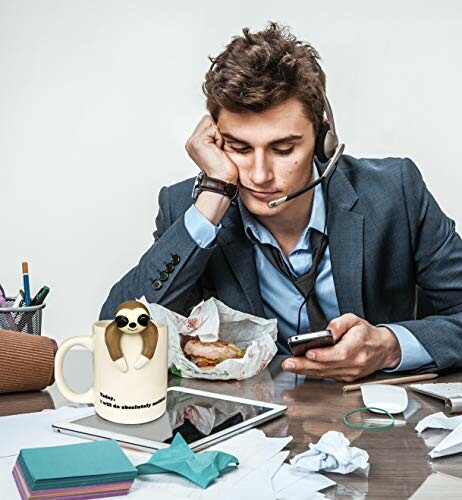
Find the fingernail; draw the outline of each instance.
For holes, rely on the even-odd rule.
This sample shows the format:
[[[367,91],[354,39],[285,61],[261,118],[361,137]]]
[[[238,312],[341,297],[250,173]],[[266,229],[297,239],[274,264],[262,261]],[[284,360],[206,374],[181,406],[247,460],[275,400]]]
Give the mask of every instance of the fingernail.
[[[314,360],[315,358],[316,357],[314,352],[310,351],[309,350],[308,355],[309,358]]]
[[[295,368],[295,363],[293,361],[289,360],[284,362],[284,368],[290,370]]]

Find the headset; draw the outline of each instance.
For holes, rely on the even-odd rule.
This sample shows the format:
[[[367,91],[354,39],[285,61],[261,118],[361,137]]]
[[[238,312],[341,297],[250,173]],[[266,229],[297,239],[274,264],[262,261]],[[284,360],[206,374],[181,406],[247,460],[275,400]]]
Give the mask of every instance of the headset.
[[[316,137],[315,150],[315,155],[321,163],[329,162],[321,176],[307,186],[295,192],[280,198],[268,202],[268,207],[274,208],[284,203],[297,197],[315,187],[326,179],[335,168],[337,163],[345,148],[345,144],[339,142],[336,130],[332,109],[326,95],[323,93],[324,109],[328,122],[323,121]]]

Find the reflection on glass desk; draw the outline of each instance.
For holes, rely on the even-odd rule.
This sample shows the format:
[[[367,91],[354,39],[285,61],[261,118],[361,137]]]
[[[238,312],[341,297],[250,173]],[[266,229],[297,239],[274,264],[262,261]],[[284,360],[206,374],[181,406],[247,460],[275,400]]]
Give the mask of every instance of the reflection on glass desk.
[[[353,445],[368,451],[371,465],[369,479],[353,474],[345,476],[332,474],[328,476],[338,483],[336,487],[323,491],[330,498],[381,498],[408,499],[431,473],[436,471],[462,478],[462,454],[431,460],[427,453],[448,431],[429,430],[420,436],[414,430],[416,423],[429,414],[444,410],[444,403],[427,396],[408,391],[410,404],[405,413],[395,416],[400,420],[404,420],[406,424],[383,430],[368,431],[348,428],[343,423],[343,415],[351,410],[362,406],[361,391],[343,392],[343,384],[330,380],[307,379],[281,370],[282,356],[276,356],[267,369],[256,376],[246,380],[221,382],[170,377],[168,385],[186,387],[286,405],[288,409],[284,416],[259,426],[268,436],[275,437],[294,436],[288,447],[291,452],[289,458],[306,450],[310,442],[317,442],[322,434],[330,430],[342,431]],[[69,403],[60,394],[54,384],[39,396],[28,394],[0,395],[0,414],[4,415],[49,408],[52,399],[55,408]],[[66,358],[64,375],[72,389],[82,392],[90,387],[92,375],[91,354],[85,351],[71,351]],[[437,382],[461,382],[462,373],[440,376]],[[379,372],[366,380],[376,380],[390,377]]]

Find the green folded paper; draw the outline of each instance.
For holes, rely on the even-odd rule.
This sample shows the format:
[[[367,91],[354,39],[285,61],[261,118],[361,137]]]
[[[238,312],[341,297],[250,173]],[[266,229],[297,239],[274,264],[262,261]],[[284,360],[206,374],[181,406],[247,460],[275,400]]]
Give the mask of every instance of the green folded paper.
[[[239,463],[238,459],[232,455],[219,451],[206,451],[198,453],[194,453],[189,447],[179,432],[174,438],[169,448],[159,450],[152,455],[148,462],[137,466],[139,475],[153,474],[169,472],[173,472],[185,477],[205,489],[212,481],[218,477],[223,470],[231,464],[238,465]]]

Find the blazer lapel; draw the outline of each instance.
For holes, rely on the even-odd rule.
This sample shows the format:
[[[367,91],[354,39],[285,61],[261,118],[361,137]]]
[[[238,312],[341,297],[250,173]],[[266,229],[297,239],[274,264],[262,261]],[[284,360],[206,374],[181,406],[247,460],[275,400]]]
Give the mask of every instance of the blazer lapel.
[[[363,215],[353,212],[352,209],[358,199],[357,194],[346,176],[338,167],[332,175],[328,192],[328,201],[329,205],[327,226],[332,270],[339,309],[341,314],[349,312],[353,313],[360,317],[364,318],[363,298],[362,294],[363,278],[363,253],[364,237],[363,233],[364,219]],[[342,159],[340,159],[339,166],[341,165]]]
[[[265,316],[256,267],[253,246],[246,236],[239,210],[237,206],[231,205],[226,214],[222,220],[222,229],[218,234],[218,242],[226,259],[242,289],[249,304],[252,314],[262,317],[266,317]]]

